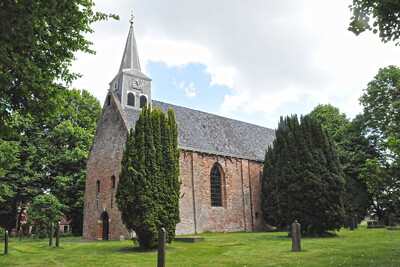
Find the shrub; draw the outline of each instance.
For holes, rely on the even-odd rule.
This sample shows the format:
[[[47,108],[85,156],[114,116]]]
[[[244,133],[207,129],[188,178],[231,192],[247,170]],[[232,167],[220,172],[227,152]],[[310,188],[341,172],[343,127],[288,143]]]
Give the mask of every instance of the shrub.
[[[159,108],[152,111],[150,107],[144,107],[136,123],[135,130],[130,132],[127,137],[126,148],[123,155],[116,197],[117,203],[122,215],[122,219],[129,230],[133,230],[136,234],[139,245],[142,249],[151,249],[157,246],[158,231],[161,227],[166,228],[167,242],[171,242],[175,235],[176,224],[180,222],[179,211],[179,196],[180,192],[179,167],[179,160],[180,152],[177,146],[177,126],[173,111],[169,109],[168,118]]]
[[[43,194],[35,197],[27,213],[29,223],[34,224],[36,229],[36,236],[40,238],[44,238],[48,236],[52,222],[56,225],[63,215],[63,210],[66,210],[66,206],[60,203],[54,195],[50,194]]]

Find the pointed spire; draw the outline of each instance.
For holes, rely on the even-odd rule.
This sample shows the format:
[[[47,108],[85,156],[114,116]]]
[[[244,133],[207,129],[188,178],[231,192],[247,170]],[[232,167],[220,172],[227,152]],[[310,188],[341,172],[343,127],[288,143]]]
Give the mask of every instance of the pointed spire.
[[[132,72],[132,70],[141,70],[139,60],[137,48],[136,41],[133,28],[133,25],[131,24],[123,55],[122,60],[119,71],[120,72],[125,71]]]

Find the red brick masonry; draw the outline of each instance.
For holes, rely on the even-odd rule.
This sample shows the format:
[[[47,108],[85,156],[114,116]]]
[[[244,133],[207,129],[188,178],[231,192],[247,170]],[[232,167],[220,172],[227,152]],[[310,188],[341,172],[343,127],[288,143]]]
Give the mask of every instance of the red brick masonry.
[[[263,163],[245,159],[208,154],[197,151],[182,151],[180,158],[180,178],[182,182],[181,190],[180,211],[181,222],[177,226],[177,235],[210,232],[256,231],[265,230],[266,225],[261,216],[261,186],[260,182]],[[106,100],[88,159],[87,166],[86,185],[84,211],[84,223],[83,236],[87,239],[101,239],[103,231],[102,213],[107,212],[109,218],[109,239],[118,239],[122,236],[131,238],[122,221],[115,199],[116,190],[113,186],[111,176],[115,176],[117,186],[121,167],[120,163],[126,140],[126,134],[130,127],[115,93],[110,93],[111,100],[109,106]],[[222,176],[223,207],[211,207],[210,184],[210,172],[215,163],[219,166]],[[98,189],[98,180],[100,184],[100,192]]]

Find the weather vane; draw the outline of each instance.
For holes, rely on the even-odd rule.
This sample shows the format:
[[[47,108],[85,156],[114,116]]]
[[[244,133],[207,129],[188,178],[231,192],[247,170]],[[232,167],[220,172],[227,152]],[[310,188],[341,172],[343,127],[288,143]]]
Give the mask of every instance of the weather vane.
[[[132,4],[130,7],[132,11],[131,12],[131,19],[128,21],[132,24],[131,25],[134,23],[134,19],[135,17],[133,13],[135,9],[136,11],[136,9]]]

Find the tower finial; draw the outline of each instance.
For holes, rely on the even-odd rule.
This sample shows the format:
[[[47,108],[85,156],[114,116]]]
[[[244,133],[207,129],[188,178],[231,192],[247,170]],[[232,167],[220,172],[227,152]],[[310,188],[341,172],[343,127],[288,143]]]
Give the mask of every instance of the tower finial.
[[[130,7],[132,11],[131,12],[131,19],[128,21],[132,24],[131,25],[134,23],[134,19],[135,17],[133,13],[135,9],[136,11],[136,9],[132,4]]]

